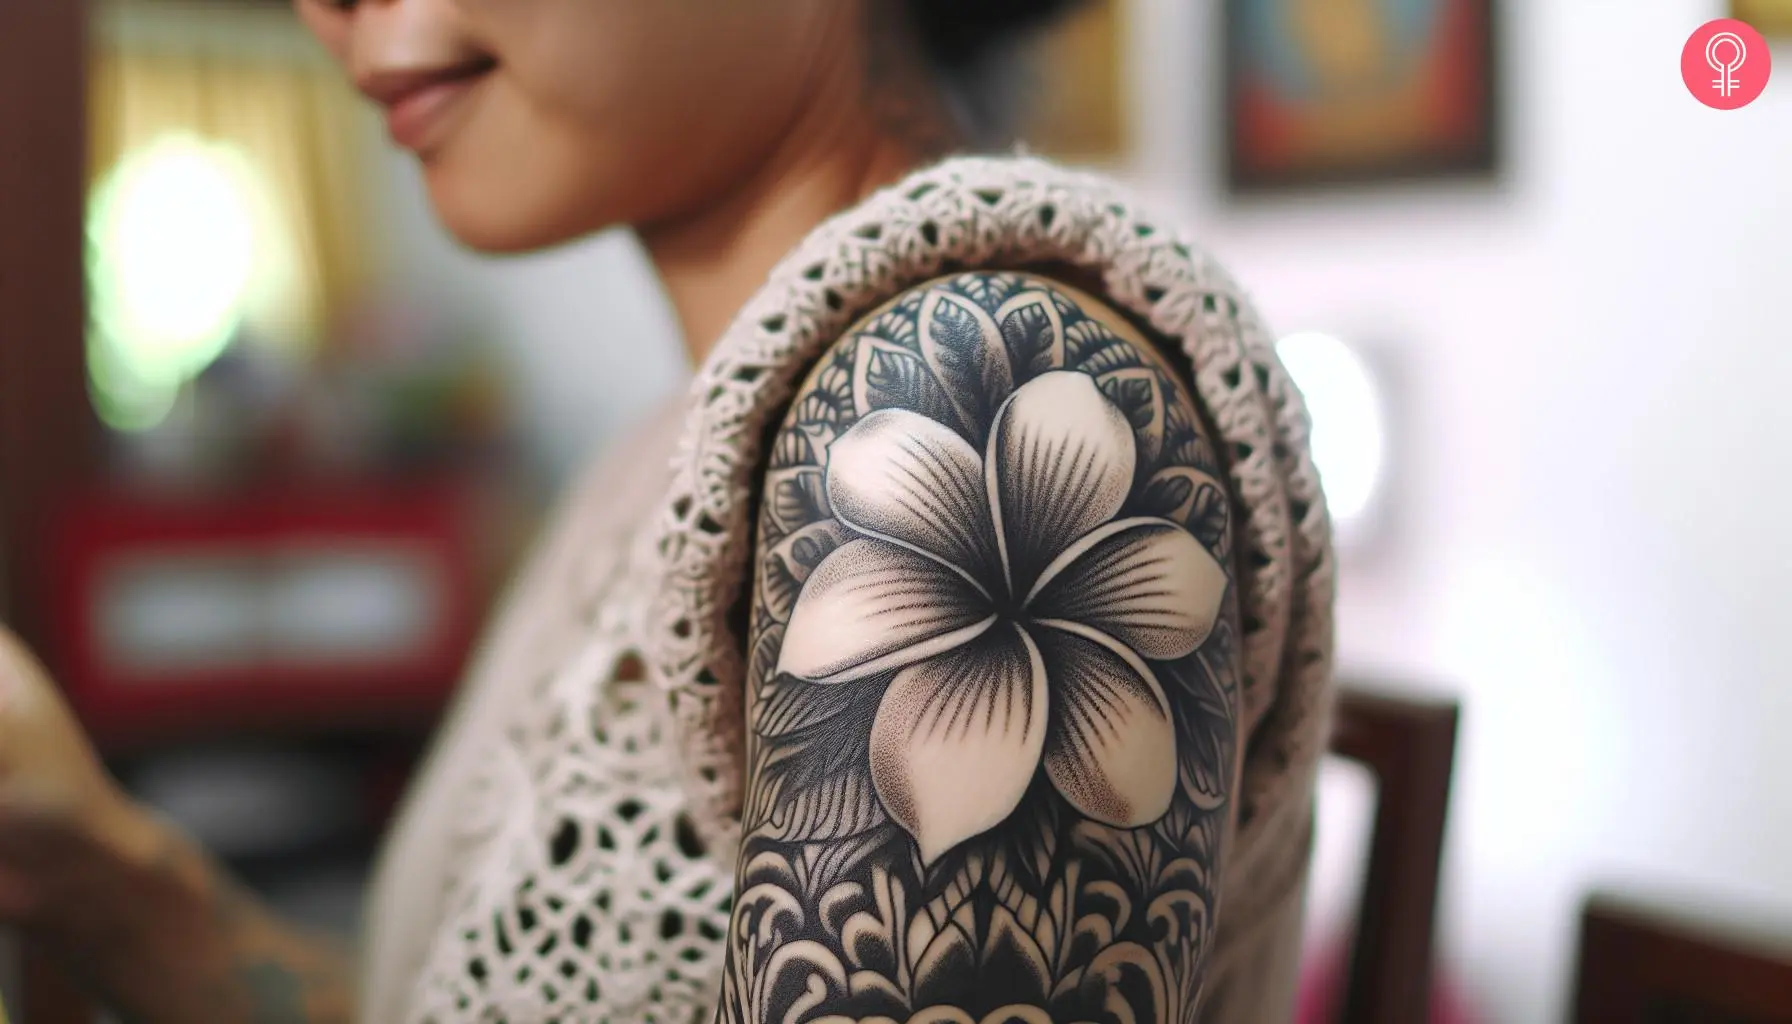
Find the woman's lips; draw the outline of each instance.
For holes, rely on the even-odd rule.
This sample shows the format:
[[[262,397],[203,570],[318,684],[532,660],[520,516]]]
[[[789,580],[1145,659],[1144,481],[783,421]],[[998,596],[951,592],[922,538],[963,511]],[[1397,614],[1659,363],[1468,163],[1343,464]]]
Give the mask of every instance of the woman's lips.
[[[482,61],[448,68],[386,76],[365,84],[365,91],[385,108],[388,133],[395,144],[423,155],[442,143],[457,114],[494,66],[490,61]]]

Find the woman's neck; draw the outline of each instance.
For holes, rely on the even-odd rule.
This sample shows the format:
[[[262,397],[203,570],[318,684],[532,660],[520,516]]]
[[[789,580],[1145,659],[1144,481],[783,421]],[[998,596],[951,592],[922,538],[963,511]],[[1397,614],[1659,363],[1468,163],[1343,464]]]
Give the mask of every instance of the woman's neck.
[[[682,216],[637,229],[667,291],[693,365],[704,358],[742,306],[763,283],[774,265],[823,220],[958,145],[959,136],[941,95],[905,38],[873,14],[862,27],[861,44],[838,46],[817,67],[816,78],[786,130],[767,150],[769,156],[711,202]],[[871,3],[869,12],[889,10],[884,4]]]

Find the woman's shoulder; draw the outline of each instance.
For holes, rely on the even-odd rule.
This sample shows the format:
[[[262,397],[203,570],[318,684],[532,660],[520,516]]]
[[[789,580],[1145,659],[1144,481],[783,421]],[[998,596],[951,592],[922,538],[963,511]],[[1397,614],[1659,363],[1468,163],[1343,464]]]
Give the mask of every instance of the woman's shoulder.
[[[1241,640],[1242,715],[1247,731],[1282,687],[1293,648],[1315,673],[1329,676],[1330,552],[1324,509],[1306,447],[1306,416],[1249,301],[1188,233],[1132,200],[1125,189],[1107,178],[1024,157],[956,158],[918,172],[822,224],[777,267],[697,373],[661,527],[666,583],[660,626],[645,652],[660,681],[673,690],[708,820],[725,823],[740,809],[740,697],[750,658],[738,616],[741,595],[754,574],[752,522],[759,503],[815,501],[811,466],[831,437],[829,421],[862,416],[888,388],[932,391],[940,374],[962,372],[922,352],[924,323],[941,316],[1012,339],[1015,370],[1029,375],[1053,360],[1073,360],[1120,400],[1149,403],[1154,382],[1187,391],[1201,418],[1214,425],[1212,467],[1238,508],[1231,526],[1248,571],[1238,582],[1248,628]],[[1125,332],[1150,336],[1165,365],[1140,370],[1139,345],[1107,342]],[[811,430],[775,431],[798,389],[799,417]],[[960,396],[995,392],[957,387]]]
[[[763,426],[778,402],[822,359],[824,350],[850,331],[894,309],[915,305],[937,280],[973,275],[983,282],[965,287],[985,297],[1009,296],[1044,278],[1094,315],[1136,326],[1176,361],[1201,352],[1201,363],[1221,371],[1253,358],[1273,359],[1248,299],[1194,240],[1132,197],[1124,186],[1102,175],[1023,155],[954,157],[914,173],[822,223],[788,253],[735,319],[697,373],[686,432],[731,428],[738,416]],[[1206,403],[1233,404],[1228,395],[1202,394]]]

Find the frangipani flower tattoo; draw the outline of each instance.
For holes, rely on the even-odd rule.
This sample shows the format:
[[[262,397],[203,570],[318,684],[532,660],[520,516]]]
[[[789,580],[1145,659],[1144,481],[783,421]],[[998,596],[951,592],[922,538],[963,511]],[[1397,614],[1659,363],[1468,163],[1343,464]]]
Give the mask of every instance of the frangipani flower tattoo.
[[[1120,517],[1137,469],[1132,427],[1087,373],[1051,370],[1020,387],[999,409],[983,455],[947,426],[906,409],[877,410],[861,419],[829,447],[826,498],[853,537],[820,562],[802,590],[785,633],[777,671],[820,685],[846,683],[897,670],[878,707],[869,743],[876,793],[891,816],[916,838],[924,861],[1004,821],[1019,804],[1041,763],[1056,790],[1087,818],[1126,829],[1148,824],[1165,814],[1177,779],[1170,711],[1162,686],[1144,659],[1173,660],[1192,654],[1212,630],[1225,589],[1225,572],[1185,527],[1158,517]]]
[[[1232,571],[1230,501],[1224,473],[1177,373],[1134,326],[1093,299],[1034,275],[968,273],[922,285],[858,323],[822,359],[770,440],[754,566],[747,689],[748,777],[734,917],[720,1019],[732,1022],[1193,1021],[1236,765],[1240,622]]]

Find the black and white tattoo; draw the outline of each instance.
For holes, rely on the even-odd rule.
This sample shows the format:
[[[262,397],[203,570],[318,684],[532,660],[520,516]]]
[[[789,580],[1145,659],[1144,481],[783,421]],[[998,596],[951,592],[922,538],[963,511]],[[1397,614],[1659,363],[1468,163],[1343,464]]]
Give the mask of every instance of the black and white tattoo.
[[[943,1024],[1193,1021],[1214,915],[1220,844],[1235,772],[1238,621],[1230,575],[1229,494],[1186,392],[1131,325],[1085,296],[1032,275],[974,273],[922,285],[850,330],[799,392],[773,446],[758,535],[748,702],[750,779],[721,1020],[741,1024],[868,1021]]]

